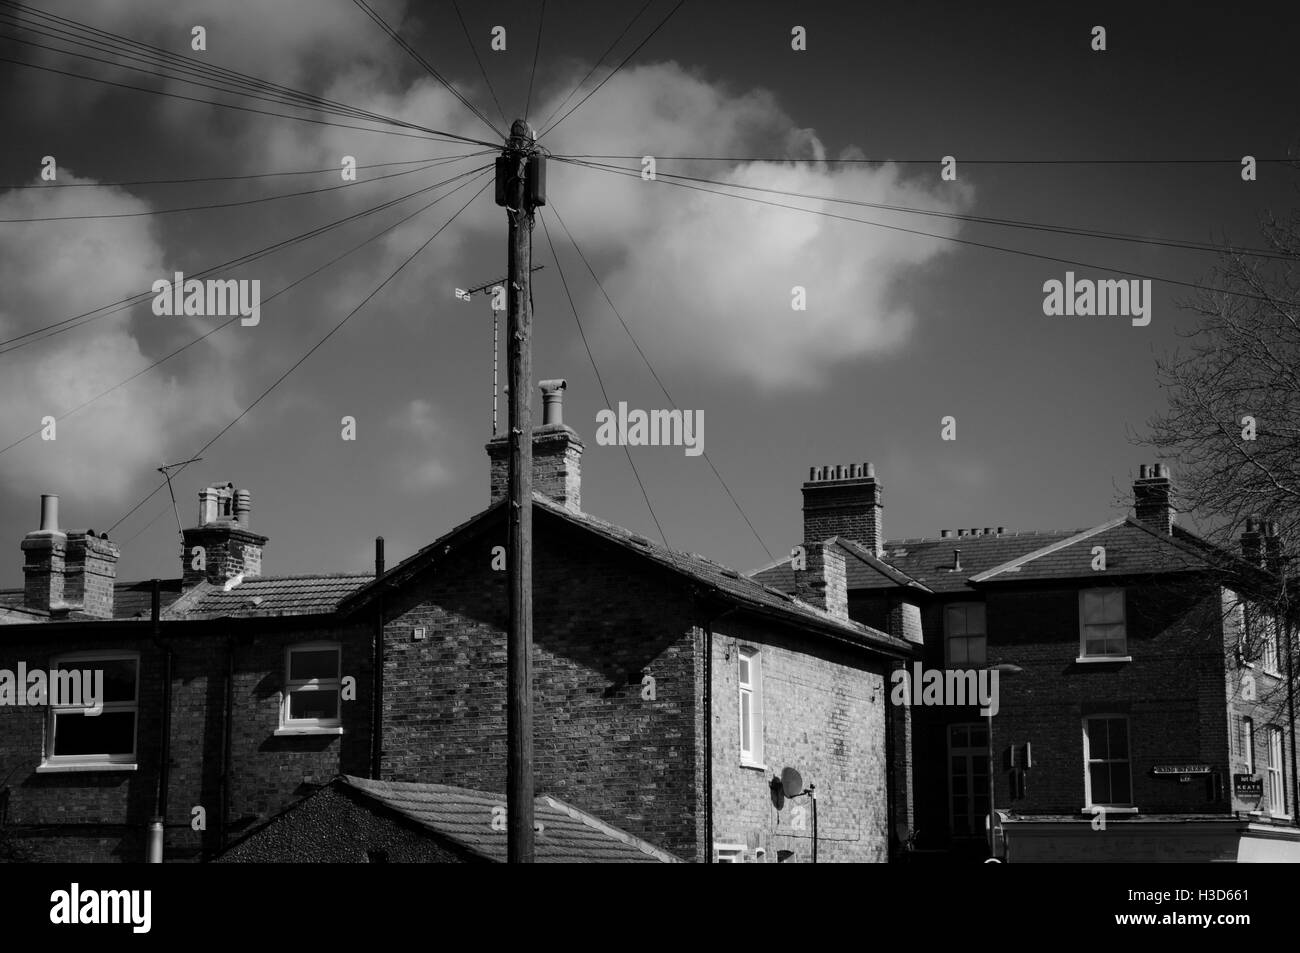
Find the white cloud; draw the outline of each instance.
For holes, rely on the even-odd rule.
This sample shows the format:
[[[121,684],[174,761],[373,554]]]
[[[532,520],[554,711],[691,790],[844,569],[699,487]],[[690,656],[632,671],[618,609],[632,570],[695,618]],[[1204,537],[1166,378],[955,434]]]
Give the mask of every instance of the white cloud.
[[[230,380],[221,359],[211,359],[180,382],[164,370],[148,373],[57,424],[57,439],[48,441],[35,437],[5,453],[4,463],[13,483],[39,484],[48,491],[71,493],[90,502],[117,498],[140,472],[160,465],[168,448],[223,415],[233,406]],[[148,291],[153,280],[165,274],[162,251],[147,218],[0,225],[0,285],[5,293],[0,309],[0,337],[6,340],[110,302]],[[5,407],[3,445],[37,428],[44,416],[56,417],[124,380],[153,361],[134,335],[133,326],[150,327],[155,341],[192,335],[202,325],[195,320],[155,317],[146,303],[133,311],[107,315],[69,332],[1,356],[0,405]],[[137,212],[148,206],[117,189],[68,189],[44,188],[0,194],[0,218]],[[86,181],[60,170],[58,182],[65,185]]]
[[[744,379],[763,387],[816,387],[820,371],[864,357],[891,353],[904,344],[916,315],[895,293],[896,282],[912,268],[933,261],[946,246],[942,241],[692,190],[553,162],[549,187],[558,208],[652,358]],[[814,132],[798,127],[767,92],[733,94],[672,62],[623,71],[543,143],[556,152],[670,156],[826,156]],[[849,164],[678,162],[659,160],[657,170],[774,190],[946,211],[958,210],[971,200],[967,189],[938,181],[938,163],[928,179],[904,178],[897,167]],[[752,198],[948,235],[956,231],[951,219],[905,218],[899,213],[759,192],[744,192]],[[608,315],[598,291],[582,291],[588,313]],[[792,311],[792,287],[807,290],[807,311]],[[552,219],[552,235],[564,256],[567,241]],[[608,349],[627,350],[627,342],[608,341]]]

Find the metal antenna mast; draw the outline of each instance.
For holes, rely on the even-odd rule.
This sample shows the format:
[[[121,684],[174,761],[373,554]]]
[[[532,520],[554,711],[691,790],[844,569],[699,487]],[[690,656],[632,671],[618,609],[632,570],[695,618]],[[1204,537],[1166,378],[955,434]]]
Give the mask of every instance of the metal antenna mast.
[[[492,414],[492,434],[495,438],[499,434],[498,419],[498,351],[499,329],[499,309],[494,306],[492,310],[493,318],[493,391]],[[463,293],[463,299],[468,300],[473,294],[500,287],[504,290],[505,285],[508,280],[508,275],[469,289]],[[544,265],[530,267],[530,273],[544,269]]]
[[[158,467],[157,471],[163,474],[166,479],[174,510],[179,535],[183,544],[183,530],[180,519],[172,482],[172,470],[182,468],[191,463],[200,461],[204,458],[193,458],[189,460]]]

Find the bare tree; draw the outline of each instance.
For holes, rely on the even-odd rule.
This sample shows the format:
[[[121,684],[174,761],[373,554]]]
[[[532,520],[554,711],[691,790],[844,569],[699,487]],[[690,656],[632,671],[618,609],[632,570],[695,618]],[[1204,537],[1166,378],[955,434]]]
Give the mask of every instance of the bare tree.
[[[1267,249],[1246,251],[1226,246],[1207,290],[1185,305],[1202,319],[1185,336],[1187,346],[1157,360],[1157,377],[1167,392],[1167,410],[1152,417],[1139,441],[1156,449],[1160,457],[1176,461],[1180,509],[1193,514],[1208,541],[1215,581],[1240,597],[1223,603],[1230,671],[1251,682],[1252,692],[1238,697],[1253,702],[1254,670],[1278,676],[1260,680],[1259,701],[1274,723],[1289,724],[1294,740],[1296,671],[1299,667],[1293,634],[1299,603],[1294,559],[1300,532],[1300,208],[1283,217],[1268,215],[1261,226]],[[1297,797],[1297,761],[1293,740],[1290,747],[1291,798]]]
[[[1270,258],[1226,248],[1212,285],[1216,290],[1199,294],[1187,307],[1202,316],[1201,324],[1185,336],[1189,346],[1157,360],[1157,377],[1168,393],[1168,410],[1151,418],[1143,442],[1157,449],[1163,457],[1176,460],[1180,507],[1194,514],[1210,539],[1231,548],[1249,519],[1275,521],[1283,550],[1291,550],[1300,528],[1300,212],[1299,208],[1283,219],[1268,217],[1262,227]]]

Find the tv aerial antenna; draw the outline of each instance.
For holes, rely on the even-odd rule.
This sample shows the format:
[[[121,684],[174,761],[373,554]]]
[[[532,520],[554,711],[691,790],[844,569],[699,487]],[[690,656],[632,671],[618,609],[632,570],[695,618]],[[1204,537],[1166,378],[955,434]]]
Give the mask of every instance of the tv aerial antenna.
[[[492,437],[498,436],[498,383],[499,323],[500,315],[504,308],[504,302],[499,309],[494,303],[492,308],[493,322],[493,389],[492,412]],[[480,285],[470,289],[455,289],[456,297],[464,301],[469,301],[474,294],[492,289],[495,297],[495,289],[499,288],[503,290],[508,277],[506,276]],[[531,267],[530,273],[543,270],[545,265]]]

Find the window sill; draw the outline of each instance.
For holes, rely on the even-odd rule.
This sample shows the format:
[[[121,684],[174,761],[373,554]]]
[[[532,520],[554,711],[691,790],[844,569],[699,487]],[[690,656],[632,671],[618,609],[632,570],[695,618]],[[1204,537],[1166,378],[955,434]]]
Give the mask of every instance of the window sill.
[[[138,770],[138,765],[134,763],[117,763],[100,762],[96,763],[70,763],[42,764],[36,767],[35,773],[42,774],[96,772],[133,772]]]
[[[276,737],[307,736],[335,736],[344,734],[344,728],[340,727],[284,727],[276,729],[272,734]]]
[[[766,771],[767,767],[765,764],[751,761],[747,761],[742,759],[739,763],[739,767],[747,769]]]
[[[1140,813],[1140,809],[1135,806],[1114,807],[1093,805],[1083,808],[1080,813],[1084,815],[1095,816],[1102,811],[1107,815],[1135,815]]]
[[[1125,663],[1132,662],[1132,657],[1128,655],[1122,656],[1080,656],[1075,659],[1076,664],[1117,663]]]

